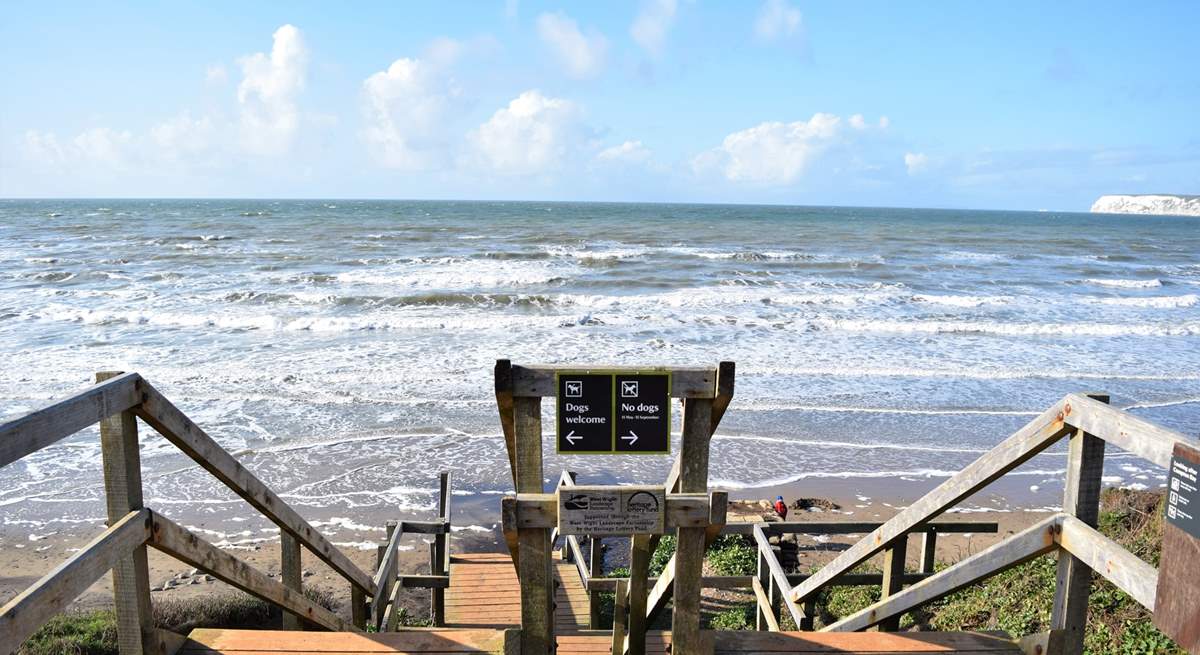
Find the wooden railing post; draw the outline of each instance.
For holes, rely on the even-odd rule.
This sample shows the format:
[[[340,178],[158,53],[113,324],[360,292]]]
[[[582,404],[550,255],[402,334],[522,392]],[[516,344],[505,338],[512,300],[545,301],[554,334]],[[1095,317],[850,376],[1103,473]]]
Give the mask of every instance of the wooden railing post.
[[[554,595],[550,535],[549,528],[518,528],[518,574],[521,584],[521,655],[546,655],[554,653]],[[516,484],[516,493],[540,493],[544,492],[543,481],[541,397],[515,397],[514,401]]]
[[[1105,445],[1104,440],[1087,433],[1081,429],[1070,435],[1063,507],[1063,513],[1074,516],[1091,527],[1097,527]],[[1092,571],[1084,562],[1061,549],[1058,555],[1057,579],[1050,628],[1063,631],[1060,652],[1049,655],[1078,655],[1082,653],[1086,626],[1088,599],[1090,592]],[[1103,394],[1086,394],[1091,398],[1107,404],[1109,397]]]
[[[647,592],[646,587],[650,555],[649,549],[650,535],[634,535],[631,539],[630,580],[628,587],[629,600],[627,604],[629,615],[627,627],[629,655],[645,655],[645,638],[647,618],[646,614]]]
[[[612,655],[623,655],[626,634],[627,616],[628,582],[624,580],[618,580],[615,591],[612,637],[612,646],[611,651]]]
[[[132,411],[124,411],[103,419],[100,423],[102,458],[108,524],[112,526],[131,512],[143,509],[143,501],[137,421]],[[117,623],[119,653],[123,655],[141,655],[161,652],[162,648],[155,626],[152,612],[146,547],[140,544],[126,556],[120,558],[112,570],[114,601]],[[95,377],[97,383],[119,376],[122,372],[98,372]]]
[[[589,536],[589,582],[603,576],[603,549],[601,537],[596,536]],[[601,619],[601,611],[600,590],[589,588],[588,592],[589,598],[589,629],[600,629]]]
[[[678,528],[677,533],[677,548],[675,556],[674,605],[672,620],[672,648],[675,653],[702,653],[700,622],[701,575],[705,550],[706,528],[694,528]],[[680,492],[685,493],[707,493],[710,439],[712,435],[713,400],[704,398],[689,398],[684,401],[684,412],[680,456]]]
[[[437,534],[434,539],[434,552],[431,558],[431,575],[449,576],[449,548],[451,512],[451,474],[447,472],[442,472],[439,477],[439,519],[443,524],[445,531]],[[440,587],[431,588],[431,618],[434,626],[443,626],[445,622],[445,589]]]
[[[930,574],[935,573],[936,561],[937,528],[930,526],[922,535],[920,572]]]
[[[768,598],[772,587],[772,582],[765,555],[760,550],[756,550],[757,556],[757,567],[756,576],[759,581],[760,586],[768,593]],[[760,631],[768,630],[768,622],[766,616],[766,611],[760,604],[756,604],[755,621],[755,630]]]
[[[286,531],[281,531],[281,577],[283,585],[299,593],[303,593],[302,586],[301,549],[298,541]],[[283,611],[282,626],[284,630],[303,630],[303,624],[300,618],[290,612]]]
[[[903,590],[908,533],[898,536],[885,551],[881,592],[881,599],[885,599]],[[900,614],[879,622],[879,631],[898,631],[900,623]]]

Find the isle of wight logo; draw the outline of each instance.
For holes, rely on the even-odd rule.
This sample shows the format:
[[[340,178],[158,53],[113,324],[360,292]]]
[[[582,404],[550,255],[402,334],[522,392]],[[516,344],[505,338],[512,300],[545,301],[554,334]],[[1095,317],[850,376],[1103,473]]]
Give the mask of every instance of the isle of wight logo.
[[[657,513],[659,510],[659,503],[655,495],[644,491],[640,491],[631,495],[626,502],[626,511],[633,513]]]

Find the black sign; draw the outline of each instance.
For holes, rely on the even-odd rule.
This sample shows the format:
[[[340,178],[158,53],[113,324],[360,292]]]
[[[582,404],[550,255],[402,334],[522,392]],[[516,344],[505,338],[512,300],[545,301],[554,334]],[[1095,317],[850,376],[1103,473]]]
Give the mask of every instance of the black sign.
[[[579,373],[561,372],[557,374],[557,452],[571,454],[665,454],[670,452],[670,373],[637,373],[588,371]]]
[[[1165,505],[1165,514],[1168,522],[1196,538],[1200,538],[1200,475],[1200,465],[1183,458],[1177,452],[1172,459],[1168,477],[1167,490],[1167,501]]]
[[[613,449],[613,395],[613,376],[608,374],[576,374],[560,373],[558,377],[557,412],[558,437],[557,444],[559,453],[610,453]]]
[[[670,414],[670,381],[668,374],[620,374],[615,376],[617,390],[615,423],[617,440],[615,450],[619,452],[666,454],[670,452],[669,434],[671,425]]]

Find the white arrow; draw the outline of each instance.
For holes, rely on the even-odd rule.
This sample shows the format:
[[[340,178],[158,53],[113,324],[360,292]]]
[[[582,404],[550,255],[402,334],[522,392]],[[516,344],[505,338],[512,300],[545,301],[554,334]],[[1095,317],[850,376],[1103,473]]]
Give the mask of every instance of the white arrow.
[[[638,440],[638,436],[631,430],[629,435],[621,436],[620,438],[629,442],[629,445],[633,445]]]
[[[578,436],[574,435],[573,429],[568,434],[563,437],[573,446],[575,442],[583,438],[582,436]]]

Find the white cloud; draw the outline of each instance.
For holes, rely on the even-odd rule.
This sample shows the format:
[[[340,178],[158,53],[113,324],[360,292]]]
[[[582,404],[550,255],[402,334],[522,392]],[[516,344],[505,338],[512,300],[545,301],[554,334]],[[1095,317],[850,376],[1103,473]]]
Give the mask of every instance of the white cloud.
[[[864,117],[860,114],[853,114],[848,120],[849,125],[853,128],[857,130],[862,130],[866,128],[866,123]]]
[[[25,133],[25,153],[35,162],[45,165],[54,165],[84,163],[102,164],[111,167],[125,167],[134,156],[132,149],[134,142],[133,134],[128,131],[120,131],[105,127],[89,128],[67,142],[61,142],[56,133],[31,130]]]
[[[887,129],[890,125],[890,119],[886,116],[881,116],[878,123],[880,129]]]
[[[205,79],[207,83],[215,85],[224,85],[228,78],[227,70],[224,65],[218,64],[214,64],[207,67],[205,73]]]
[[[241,110],[242,145],[250,152],[258,154],[281,154],[289,149],[300,126],[300,113],[297,101],[298,94],[304,88],[307,72],[308,52],[299,29],[287,23],[273,33],[273,44],[270,54],[257,53],[239,59],[243,75],[237,95]]]
[[[841,119],[833,114],[817,113],[807,121],[798,121],[790,123],[768,122],[728,135],[719,147],[701,154],[693,160],[693,167],[698,173],[715,168],[729,181],[769,185],[792,183],[804,174],[809,164],[831,144],[839,134]]]
[[[602,70],[608,47],[608,43],[604,36],[594,30],[589,30],[586,36],[580,29],[577,23],[563,12],[541,14],[537,20],[537,28],[540,39],[554,50],[570,75],[577,78],[584,78],[594,76]]]
[[[784,0],[766,0],[761,7],[755,22],[755,34],[762,41],[770,42],[796,35],[800,29],[802,17],[801,12]]]
[[[625,162],[638,163],[647,161],[651,156],[651,151],[642,144],[641,140],[629,140],[621,144],[601,150],[596,156],[597,160],[605,162]]]
[[[363,137],[375,158],[386,166],[409,170],[417,170],[437,165],[446,155],[446,149],[439,139],[441,124],[451,102],[459,93],[456,85],[437,65],[418,59],[401,58],[393,62],[386,71],[376,72],[363,82],[363,109],[366,121]],[[447,54],[445,43],[438,47],[443,55]],[[439,49],[433,51],[435,59]]]
[[[568,100],[543,96],[538,90],[529,90],[514,99],[468,136],[483,162],[494,171],[515,175],[538,173],[564,162],[583,136],[577,107]]]
[[[194,120],[190,113],[186,111],[151,128],[149,133],[150,139],[162,156],[171,160],[178,160],[207,151],[215,145],[217,129],[212,119],[206,115]]]
[[[639,13],[630,28],[630,33],[635,42],[650,54],[657,57],[661,54],[666,42],[667,35],[674,21],[677,5],[676,0],[645,0]]]
[[[929,159],[927,155],[923,153],[917,153],[907,152],[904,156],[904,160],[905,166],[909,175],[916,175],[927,169],[929,163]]]

